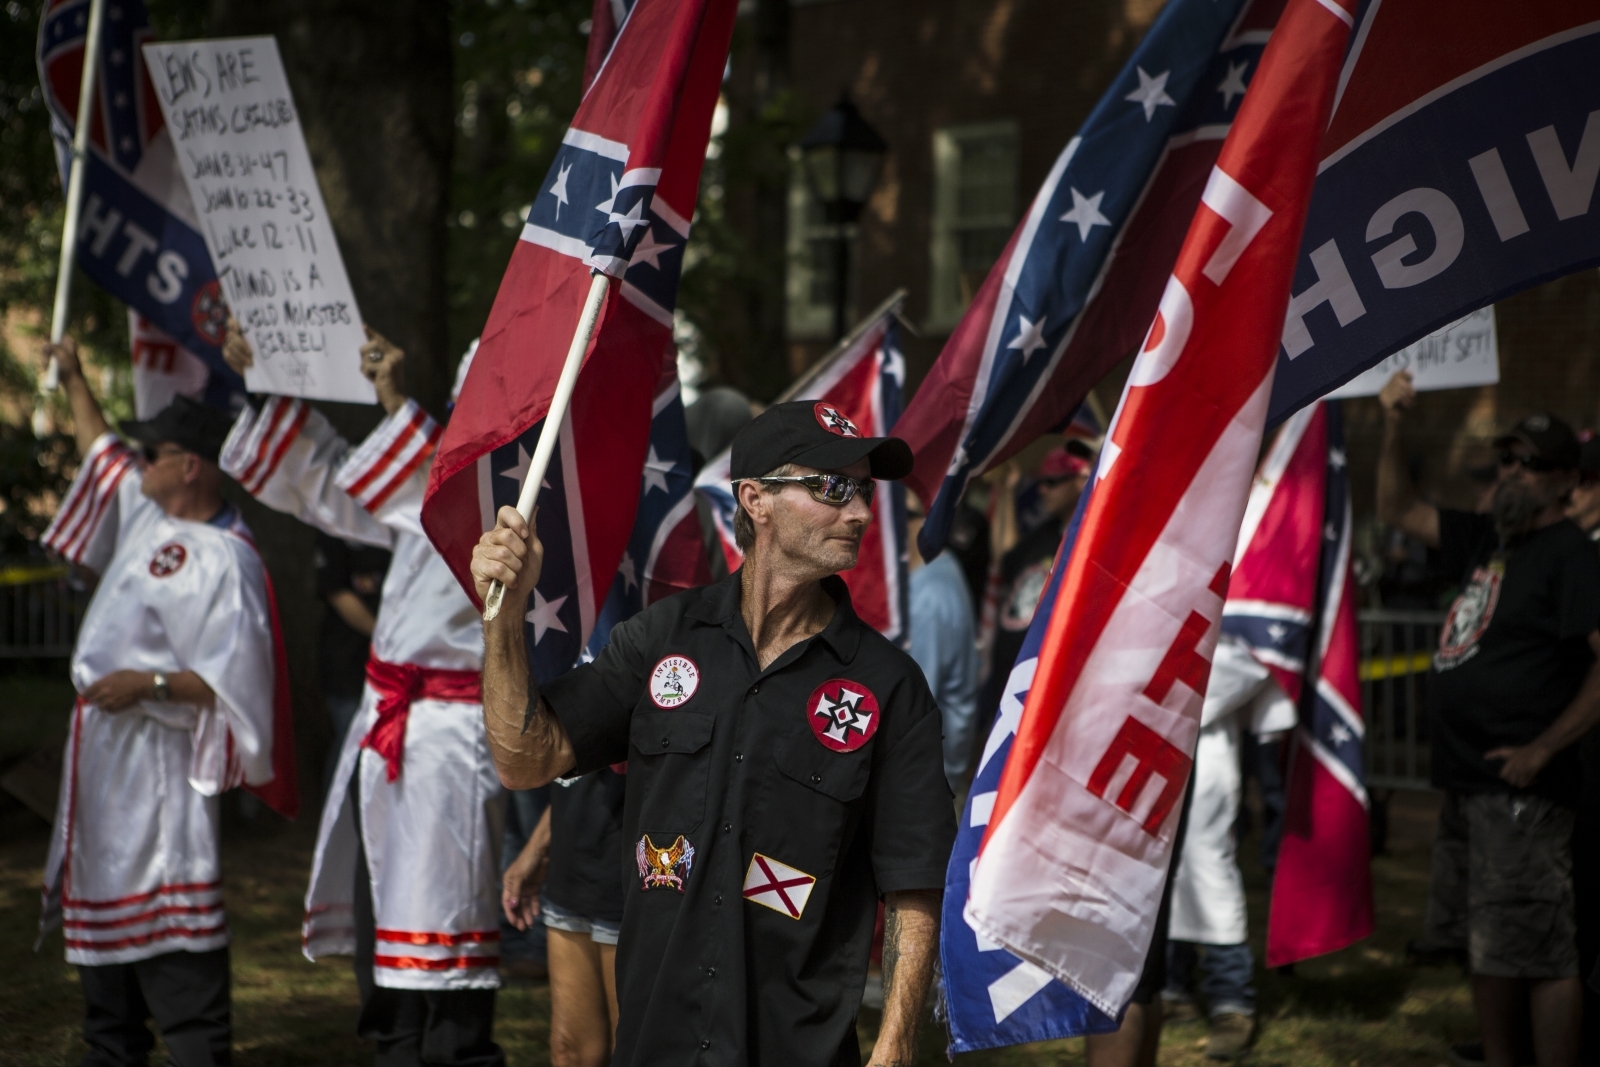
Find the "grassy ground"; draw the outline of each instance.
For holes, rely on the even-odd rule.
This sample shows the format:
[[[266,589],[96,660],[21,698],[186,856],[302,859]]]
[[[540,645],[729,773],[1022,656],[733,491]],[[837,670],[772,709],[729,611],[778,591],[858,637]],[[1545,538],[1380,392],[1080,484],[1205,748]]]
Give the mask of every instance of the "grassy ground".
[[[1347,1067],[1443,1064],[1447,1044],[1473,1035],[1470,1008],[1460,976],[1453,970],[1404,968],[1403,944],[1420,926],[1434,807],[1425,796],[1401,796],[1393,805],[1389,855],[1375,860],[1380,929],[1370,941],[1332,956],[1302,965],[1294,979],[1257,973],[1263,1023],[1250,1063],[1288,1067]],[[372,1053],[352,1032],[357,997],[353,977],[342,959],[311,965],[299,953],[298,922],[314,826],[306,818],[296,825],[231,822],[223,854],[233,945],[236,1058],[241,1067],[368,1064]],[[74,1064],[83,1050],[78,1035],[82,1006],[75,972],[62,961],[60,934],[52,935],[38,955],[32,951],[47,827],[8,798],[0,802],[0,1066]],[[501,991],[496,1033],[514,1067],[547,1064],[548,990],[525,982]],[[961,1056],[959,1064],[1022,1067],[1082,1064],[1082,1041],[1063,1041]],[[1204,1023],[1167,1028],[1159,1060],[1164,1067],[1203,1064]],[[1253,919],[1265,918],[1264,884],[1247,844],[1246,867]],[[943,1037],[931,1030],[924,1036],[921,1064],[944,1063]],[[862,1013],[863,1046],[868,1048],[878,1022],[872,1012]]]

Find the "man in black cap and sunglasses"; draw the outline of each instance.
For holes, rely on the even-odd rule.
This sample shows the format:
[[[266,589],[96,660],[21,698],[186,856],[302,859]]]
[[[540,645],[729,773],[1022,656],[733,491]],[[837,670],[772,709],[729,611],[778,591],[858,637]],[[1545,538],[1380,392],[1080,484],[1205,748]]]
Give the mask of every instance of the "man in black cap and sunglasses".
[[[629,887],[616,963],[620,1013],[614,1064],[661,1063],[855,1065],[861,1062],[854,1032],[879,898],[886,900],[883,1021],[871,1064],[910,1063],[937,950],[938,912],[954,826],[951,795],[943,774],[939,712],[914,661],[857,618],[839,572],[855,565],[876,479],[901,479],[912,467],[910,448],[897,438],[864,438],[848,418],[827,403],[800,401],[775,405],[738,432],[730,457],[745,564],[723,581],[663,600],[616,628],[600,656],[541,689],[529,677],[523,633],[524,606],[541,570],[542,546],[515,510],[505,507],[474,553],[473,572],[481,596],[495,579],[507,586],[502,611],[486,628],[485,719],[492,752],[507,787],[524,788],[627,760],[624,826],[630,848]]]
[[[1494,441],[1499,466],[1489,515],[1439,508],[1417,499],[1410,484],[1400,433],[1403,414],[1416,400],[1409,373],[1400,372],[1379,393],[1386,425],[1377,478],[1378,517],[1440,552],[1445,569],[1461,576],[1461,589],[1443,625],[1430,684],[1433,783],[1446,792],[1433,857],[1425,940],[1434,945],[1466,949],[1486,1061],[1492,1067],[1516,1064],[1516,1027],[1524,1003],[1530,1008],[1537,1060],[1541,1065],[1576,1064],[1582,993],[1576,937],[1570,842],[1581,779],[1575,744],[1600,718],[1600,559],[1586,535],[1563,514],[1577,481],[1581,447],[1571,427],[1551,414],[1532,414]]]

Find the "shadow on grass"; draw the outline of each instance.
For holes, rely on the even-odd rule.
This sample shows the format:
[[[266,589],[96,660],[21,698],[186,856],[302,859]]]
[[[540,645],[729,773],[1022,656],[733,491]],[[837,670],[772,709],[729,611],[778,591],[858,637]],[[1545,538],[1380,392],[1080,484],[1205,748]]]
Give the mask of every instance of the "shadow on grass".
[[[1379,1021],[1392,1018],[1410,990],[1415,972],[1403,967],[1368,968],[1337,976],[1282,977],[1275,974],[1264,975],[1259,988],[1260,1008],[1267,1017],[1298,1016],[1317,1018],[1344,1018],[1368,1021]]]

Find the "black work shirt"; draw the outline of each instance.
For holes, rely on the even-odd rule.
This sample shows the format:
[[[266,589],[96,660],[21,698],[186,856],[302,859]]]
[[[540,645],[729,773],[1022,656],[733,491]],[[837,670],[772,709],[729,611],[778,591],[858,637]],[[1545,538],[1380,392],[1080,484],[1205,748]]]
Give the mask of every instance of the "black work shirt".
[[[1600,554],[1577,526],[1566,520],[1535,530],[1501,549],[1491,517],[1441,509],[1440,546],[1443,565],[1462,577],[1462,589],[1445,620],[1431,680],[1433,784],[1460,793],[1509,792],[1513,788],[1499,777],[1502,761],[1485,759],[1485,753],[1503,746],[1521,746],[1534,740],[1564,712],[1579,691],[1593,658],[1587,639],[1600,625]],[[1575,744],[1558,753],[1540,772],[1530,790],[1569,806],[1576,804],[1580,775]]]
[[[626,903],[616,965],[620,1015],[614,1064],[825,1065],[858,1060],[854,1032],[879,896],[885,892],[942,888],[955,828],[951,794],[943,776],[939,714],[922,674],[910,657],[857,619],[841,579],[823,580],[838,608],[828,626],[761,669],[741,613],[738,572],[719,582],[668,598],[615,628],[602,654],[546,686],[543,693],[572,742],[580,772],[628,760],[624,826]]]

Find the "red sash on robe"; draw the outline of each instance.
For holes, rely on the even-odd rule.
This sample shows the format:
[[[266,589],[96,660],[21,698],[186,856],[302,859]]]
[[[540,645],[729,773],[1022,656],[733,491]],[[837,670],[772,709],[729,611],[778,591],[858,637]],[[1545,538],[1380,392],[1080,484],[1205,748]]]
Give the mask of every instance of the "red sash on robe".
[[[385,759],[388,782],[396,781],[400,772],[408,714],[413,701],[427,699],[449,702],[482,703],[481,671],[429,668],[407,663],[389,663],[373,657],[369,659],[366,670],[368,680],[378,696],[377,721],[362,742],[362,747],[372,749]]]

